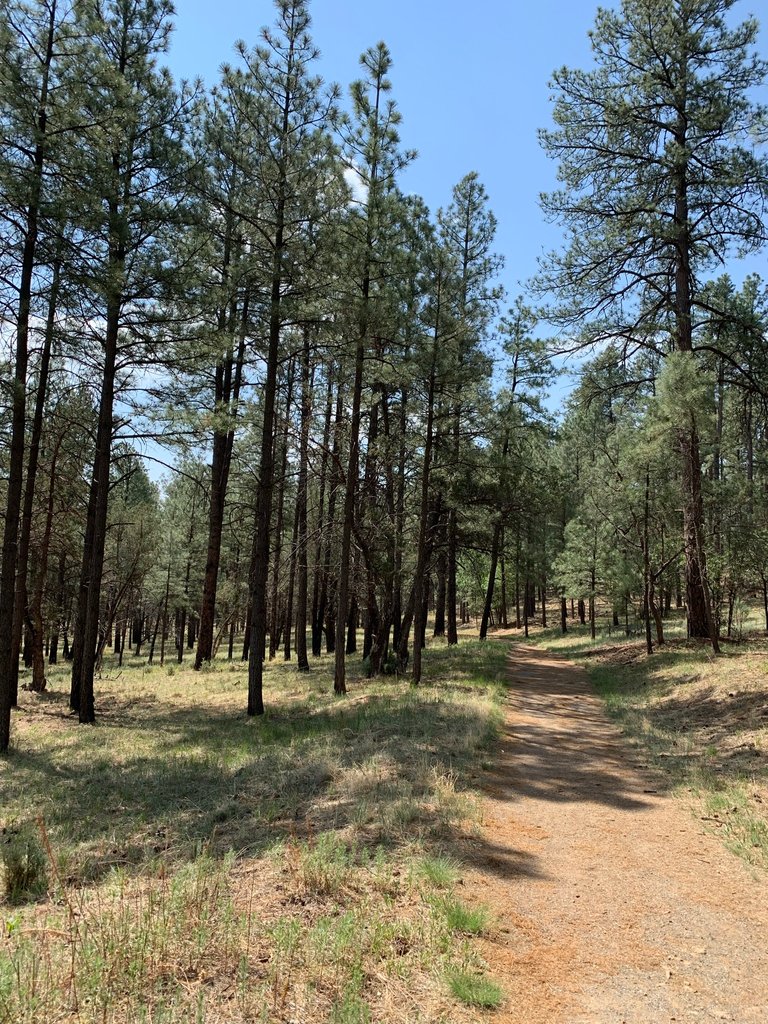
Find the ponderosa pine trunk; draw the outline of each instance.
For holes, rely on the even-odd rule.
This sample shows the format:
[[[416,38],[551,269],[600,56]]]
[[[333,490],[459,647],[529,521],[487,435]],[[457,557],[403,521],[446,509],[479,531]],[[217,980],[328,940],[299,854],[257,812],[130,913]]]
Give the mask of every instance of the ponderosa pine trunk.
[[[247,712],[249,716],[264,714],[263,693],[263,661],[265,649],[267,621],[267,588],[269,576],[270,528],[274,482],[274,441],[275,411],[281,329],[281,299],[283,272],[285,197],[281,194],[278,201],[272,271],[268,346],[262,405],[262,426],[259,476],[257,489],[256,526],[251,564],[253,568],[250,583],[251,625],[248,657],[249,675]],[[286,97],[283,130],[286,137],[288,129],[288,98]]]
[[[289,561],[284,625],[283,652],[285,661],[290,661],[291,659],[294,619],[294,606],[295,588],[298,559],[298,533],[299,505],[297,500],[294,510],[294,514]]]
[[[325,572],[324,555],[325,545],[330,543],[330,538],[326,537],[325,496],[327,485],[331,424],[333,412],[333,379],[330,363],[327,372],[327,391],[321,457],[318,504],[317,535],[315,550],[312,609],[311,621],[312,639],[312,653],[314,657],[320,657],[322,650],[322,639],[324,616],[324,610],[320,610],[320,595],[322,582]]]
[[[491,561],[479,636],[481,640],[486,639],[489,622],[491,618],[492,606],[498,562],[502,529],[501,523],[497,523],[494,528],[491,551]]]
[[[421,486],[421,503],[414,589],[414,598],[413,607],[416,615],[415,632],[418,641],[414,643],[412,674],[412,680],[415,685],[420,684],[422,671],[422,655],[420,639],[425,624],[422,620],[424,612],[424,601],[425,579],[428,567],[429,545],[428,530],[429,526],[430,476],[432,456],[434,413],[435,357],[434,355],[430,377],[427,400],[427,420]]]
[[[51,354],[60,281],[60,260],[57,259],[53,269],[40,365],[32,427],[28,450],[26,483],[25,484],[18,553],[18,563],[14,612],[12,665],[18,667],[23,623],[25,618],[31,623],[35,622],[34,614],[28,607],[27,577],[31,538],[34,500],[49,374]],[[39,648],[33,652],[33,675],[32,688],[39,684],[41,679],[44,688],[44,673],[38,665],[38,679],[35,678],[35,657],[39,656],[42,664],[42,636],[34,636]],[[32,628],[39,630],[42,626],[42,611],[40,610],[41,621]],[[49,503],[54,499],[49,494]]]
[[[42,692],[46,689],[44,641],[43,599],[47,574],[49,553],[53,526],[58,457],[64,434],[63,432],[57,439],[51,455],[51,460],[45,524],[36,560],[36,579],[26,616],[32,636],[32,674],[30,689],[35,692]]]
[[[123,294],[113,293],[109,296],[104,346],[104,357],[95,451],[89,500],[89,512],[86,530],[86,546],[78,612],[78,660],[73,662],[72,691],[77,694],[77,709],[81,725],[95,722],[94,693],[94,676],[97,654],[101,593],[109,495],[115,376],[120,312]],[[124,245],[120,241],[110,255],[110,267],[116,281],[122,281],[125,258]],[[116,204],[112,204],[111,217],[117,221]],[[111,237],[120,237],[116,229]]]
[[[301,385],[302,402],[301,413],[299,457],[299,471],[297,491],[297,573],[296,641],[297,665],[299,671],[310,671],[307,650],[308,576],[308,525],[307,516],[308,494],[308,459],[309,437],[312,414],[312,382],[310,370],[311,353],[309,328],[305,327],[303,338]]]
[[[685,551],[685,576],[689,636],[697,638],[709,638],[715,653],[719,653],[718,640],[711,611],[706,574],[706,559],[704,547],[704,516],[701,485],[701,462],[698,432],[693,413],[689,414],[689,422],[682,424],[678,430],[679,447],[682,459],[683,521],[683,540]],[[682,353],[693,353],[692,298],[695,284],[691,261],[692,243],[689,207],[688,157],[686,157],[688,121],[685,111],[687,97],[683,97],[671,134],[683,157],[674,170],[675,203],[673,226],[675,234],[674,259],[674,284],[675,348]]]
[[[272,571],[270,589],[269,614],[269,661],[275,660],[279,643],[281,630],[283,626],[279,597],[279,589],[281,572],[284,522],[285,488],[288,463],[288,442],[290,423],[290,412],[293,393],[294,371],[294,360],[291,359],[288,366],[287,385],[281,442],[281,458],[277,483],[276,510],[276,518],[274,530],[275,543],[272,555]]]
[[[437,559],[436,574],[435,618],[433,634],[436,638],[445,636],[446,624],[447,575],[447,570],[444,549],[442,549]]]
[[[341,483],[339,470],[343,425],[343,387],[340,379],[337,394],[334,427],[333,447],[331,455],[331,479],[321,584],[316,621],[318,628],[324,633],[327,653],[335,653],[335,618],[337,575],[333,570],[333,557],[336,534],[336,508],[338,501],[338,493]]]
[[[365,347],[368,332],[367,309],[370,285],[369,273],[366,269],[363,282],[363,307],[355,353],[355,371],[352,398],[352,409],[342,531],[337,600],[336,621],[334,691],[337,695],[346,693],[346,673],[345,658],[346,642],[345,631],[347,622],[349,599],[349,576],[351,565],[351,555],[353,524],[358,475],[361,405]]]
[[[501,590],[500,623],[503,628],[508,628],[508,611],[507,588],[505,548],[505,539],[504,530],[502,529],[500,560],[501,580]]]
[[[451,507],[448,511],[446,561],[446,594],[447,616],[447,641],[449,645],[458,645],[457,614],[457,515],[455,507]]]
[[[225,508],[234,444],[235,430],[234,423],[226,430],[218,429],[214,430],[211,471],[208,539],[194,668],[199,671],[203,664],[212,661],[216,606]],[[242,378],[249,311],[249,300],[247,292],[244,298],[238,347],[234,357],[231,348],[224,359],[216,366],[214,392],[214,415],[222,415],[225,411],[232,418],[236,417]],[[223,283],[227,283],[231,243],[228,237],[225,248]],[[219,328],[223,333],[227,328],[227,313],[224,309],[220,316]],[[234,330],[233,320],[236,314],[234,308],[229,313],[230,330]]]
[[[391,611],[390,618],[393,630],[392,642],[396,650],[399,643],[399,635],[402,607],[403,579],[403,554],[405,530],[405,496],[408,425],[408,404],[409,392],[407,387],[402,387],[400,401],[399,431],[400,437],[397,482],[395,492],[395,539],[394,574]]]

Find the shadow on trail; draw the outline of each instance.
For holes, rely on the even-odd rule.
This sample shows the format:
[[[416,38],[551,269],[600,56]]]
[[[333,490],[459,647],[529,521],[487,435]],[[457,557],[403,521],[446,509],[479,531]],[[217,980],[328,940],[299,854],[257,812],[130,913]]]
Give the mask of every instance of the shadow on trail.
[[[629,760],[613,729],[596,703],[585,675],[569,663],[533,649],[515,646],[508,656],[510,687],[507,702],[513,719],[504,726],[501,755],[489,776],[490,790],[496,796],[513,802],[523,797],[556,802],[579,802],[601,804],[621,809],[641,811],[649,806],[646,794],[659,790],[661,784],[627,771]]]

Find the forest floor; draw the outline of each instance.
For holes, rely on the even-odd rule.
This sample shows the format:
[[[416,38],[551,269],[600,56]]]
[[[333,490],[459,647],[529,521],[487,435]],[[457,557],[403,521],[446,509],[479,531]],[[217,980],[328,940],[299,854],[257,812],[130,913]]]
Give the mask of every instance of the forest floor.
[[[749,1024],[768,1021],[768,913],[764,898],[768,845],[767,645],[757,634],[717,659],[671,632],[668,648],[647,658],[641,641],[603,631],[594,643],[584,628],[572,627],[564,638],[555,630],[534,630],[525,646],[518,631],[499,631],[482,644],[465,628],[458,648],[429,645],[423,686],[413,689],[406,678],[363,679],[359,656],[348,659],[350,694],[336,699],[327,655],[305,676],[280,661],[267,666],[265,719],[246,719],[244,666],[219,660],[204,674],[173,664],[150,667],[131,657],[121,669],[109,659],[97,687],[97,726],[80,728],[68,713],[66,665],[52,670],[47,694],[22,693],[9,757],[0,761],[0,852],[7,867],[31,854],[41,883],[0,903],[0,1023],[5,1024],[315,1024],[655,1024],[720,1020]]]
[[[206,672],[194,673],[188,663],[149,666],[129,655],[121,668],[110,656],[96,685],[96,726],[79,726],[68,711],[67,665],[51,669],[47,693],[21,692],[9,757],[0,759],[0,888],[0,1023],[5,1024],[385,1024],[471,1024],[504,999],[484,963],[478,937],[498,928],[495,916],[463,883],[465,855],[485,849],[480,778],[490,766],[502,718],[506,647],[465,637],[458,649],[435,644],[425,662],[424,686],[413,688],[406,677],[365,680],[359,655],[348,658],[349,695],[338,699],[332,692],[332,658],[323,655],[306,675],[279,660],[266,666],[264,718],[246,719],[246,668],[220,659]]]
[[[693,645],[648,659],[636,643],[593,642],[577,629],[559,644],[594,666],[594,678],[609,701],[612,723],[585,670],[540,647],[514,645],[509,656],[509,685],[501,752],[486,788],[486,823],[497,853],[476,858],[473,886],[478,898],[493,906],[506,927],[484,941],[484,956],[508,993],[507,1004],[493,1019],[516,1024],[653,1024],[715,1020],[759,1024],[768,1020],[768,909],[765,902],[763,819],[744,803],[762,801],[765,790],[765,721],[758,712],[766,707],[765,656],[745,649],[717,662]],[[556,643],[554,632],[531,637],[540,645]]]

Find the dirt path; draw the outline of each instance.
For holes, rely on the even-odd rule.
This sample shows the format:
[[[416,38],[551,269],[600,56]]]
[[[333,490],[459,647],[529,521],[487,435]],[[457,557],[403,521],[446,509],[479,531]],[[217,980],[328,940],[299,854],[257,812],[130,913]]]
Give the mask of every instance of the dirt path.
[[[489,904],[502,922],[502,931],[484,944],[484,955],[509,994],[507,1005],[493,1020],[521,1024],[657,1024],[719,1020],[748,1024],[768,1023],[768,880],[751,872],[694,818],[682,800],[655,791],[660,784],[638,765],[638,755],[608,719],[584,672],[560,658],[528,648],[515,647],[510,654],[509,708],[500,755],[487,788],[486,830],[475,852],[473,873],[466,880],[473,897]]]

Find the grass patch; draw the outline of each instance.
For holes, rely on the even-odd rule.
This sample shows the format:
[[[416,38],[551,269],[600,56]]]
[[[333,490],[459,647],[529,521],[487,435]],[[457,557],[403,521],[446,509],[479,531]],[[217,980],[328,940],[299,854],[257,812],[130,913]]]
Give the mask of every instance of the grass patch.
[[[417,877],[422,879],[428,884],[439,889],[451,888],[458,880],[460,872],[460,864],[453,858],[442,855],[422,857],[415,865],[415,873]]]
[[[439,896],[432,901],[433,908],[444,920],[449,931],[472,935],[480,935],[487,931],[489,925],[490,915],[488,908],[481,906],[470,907],[451,896]]]
[[[11,904],[23,903],[41,897],[48,889],[48,863],[39,828],[36,823],[11,821],[6,823],[0,836],[0,860],[2,864],[2,879],[5,898]]]
[[[488,977],[461,970],[450,971],[447,977],[449,988],[453,996],[466,1005],[486,1009],[496,1009],[501,1006],[504,997],[502,989]]]
[[[493,745],[499,723],[505,650],[469,640],[457,649],[434,645],[426,656],[423,686],[412,688],[407,679],[364,680],[359,661],[349,659],[350,695],[342,701],[332,695],[332,661],[323,657],[306,676],[281,663],[265,668],[267,716],[251,721],[244,715],[247,687],[245,666],[217,661],[202,676],[178,664],[172,673],[126,656],[121,671],[109,659],[97,688],[97,726],[80,728],[68,713],[66,666],[50,669],[50,690],[41,696],[24,691],[14,721],[12,755],[0,762],[0,804],[6,826],[23,816],[43,819],[50,844],[43,861],[48,883],[34,898],[30,888],[0,909],[0,1020],[22,1024],[76,1018],[83,1024],[164,1024],[306,1020],[349,1022],[439,1020],[470,1021],[461,998],[446,1012],[444,976],[459,966],[480,976],[483,962],[464,937],[482,929],[460,926],[446,911],[466,843],[477,841],[481,802],[473,787],[480,759]]]

